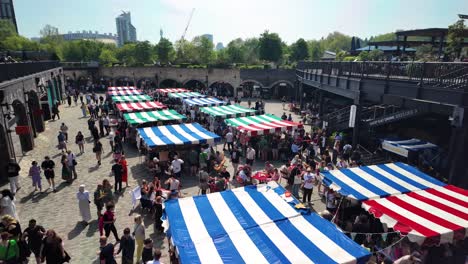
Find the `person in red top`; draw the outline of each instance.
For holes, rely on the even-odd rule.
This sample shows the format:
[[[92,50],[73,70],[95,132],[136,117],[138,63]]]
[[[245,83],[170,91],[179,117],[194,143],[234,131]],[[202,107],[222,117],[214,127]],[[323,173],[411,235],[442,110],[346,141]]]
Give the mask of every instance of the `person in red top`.
[[[105,233],[105,237],[108,238],[111,232],[113,233],[115,238],[117,242],[120,242],[120,239],[117,233],[117,231],[115,225],[116,218],[114,212],[114,204],[109,202],[106,206],[106,211],[103,216],[104,229]]]
[[[124,155],[122,155],[120,160],[120,164],[121,164],[123,168],[122,181],[123,182],[125,182],[127,188],[128,186],[128,165]]]

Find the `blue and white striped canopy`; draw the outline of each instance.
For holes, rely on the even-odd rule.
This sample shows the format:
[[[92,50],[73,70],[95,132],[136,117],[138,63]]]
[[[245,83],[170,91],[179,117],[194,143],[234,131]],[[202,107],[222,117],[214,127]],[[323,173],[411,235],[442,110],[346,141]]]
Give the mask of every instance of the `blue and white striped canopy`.
[[[300,212],[285,200],[284,189],[274,182],[267,185],[238,188],[227,191],[192,197],[182,198],[165,202],[166,221],[169,226],[167,233],[176,249],[182,263],[318,263],[322,264],[333,263],[366,263],[370,256],[370,252],[358,245],[338,230],[336,226],[314,213]],[[296,199],[289,198],[293,203]]]
[[[439,181],[409,165],[402,163],[387,163],[389,164],[374,165],[338,170],[334,170],[322,172],[323,182],[328,186],[343,195],[353,199],[361,201],[378,198],[385,197],[392,195],[427,189],[447,185]]]
[[[202,144],[211,144],[220,139],[221,137],[205,129],[197,123],[192,123],[190,124],[182,124],[162,126],[141,128],[138,128],[139,135],[145,142],[149,147],[157,147],[181,145]]]
[[[438,148],[437,145],[428,142],[412,138],[414,139],[404,140],[384,140],[382,143],[382,147],[383,149],[399,155],[404,157],[408,157],[409,153],[409,151],[418,151],[426,149],[433,149]]]
[[[210,98],[201,98],[185,99],[183,100],[185,104],[187,104],[190,106],[213,106],[226,105],[227,103],[218,99],[209,97]]]

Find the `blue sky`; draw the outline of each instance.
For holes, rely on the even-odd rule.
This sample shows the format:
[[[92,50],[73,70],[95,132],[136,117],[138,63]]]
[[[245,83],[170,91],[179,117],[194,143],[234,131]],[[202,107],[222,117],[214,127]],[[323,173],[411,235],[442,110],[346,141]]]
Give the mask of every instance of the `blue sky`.
[[[230,40],[238,37],[245,38],[258,36],[266,29],[279,34],[287,43],[291,43],[301,37],[305,39],[318,39],[333,31],[339,31],[349,35],[355,35],[363,38],[400,29],[411,29],[433,27],[446,27],[456,21],[459,13],[468,13],[468,0],[266,0],[14,0],[16,14],[20,34],[29,37],[37,37],[41,28],[47,23],[57,27],[61,33],[87,30],[116,33],[115,18],[123,10],[131,12],[133,25],[137,28],[138,39],[158,42],[160,27],[164,32],[164,36],[174,41],[180,38],[183,32],[192,8],[196,9],[186,37],[190,39],[195,36],[207,33],[213,34],[215,43],[221,41],[226,45]]]

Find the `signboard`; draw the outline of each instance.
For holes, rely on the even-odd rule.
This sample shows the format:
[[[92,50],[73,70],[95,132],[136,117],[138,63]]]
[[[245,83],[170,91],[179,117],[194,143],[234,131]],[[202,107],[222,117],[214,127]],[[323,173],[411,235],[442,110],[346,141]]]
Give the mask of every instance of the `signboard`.
[[[356,119],[356,115],[357,107],[356,105],[351,105],[350,109],[349,126],[350,128],[354,128]]]
[[[16,134],[19,135],[29,134],[30,132],[30,127],[28,126],[16,126],[15,129]]]

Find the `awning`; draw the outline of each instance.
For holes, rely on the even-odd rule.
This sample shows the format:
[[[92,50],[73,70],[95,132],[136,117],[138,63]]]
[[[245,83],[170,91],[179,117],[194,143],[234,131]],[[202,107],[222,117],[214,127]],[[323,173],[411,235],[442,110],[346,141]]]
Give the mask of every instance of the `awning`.
[[[120,103],[116,104],[116,105],[119,110],[119,111],[128,112],[148,110],[161,109],[165,109],[168,107],[167,106],[159,102],[155,101],[150,101],[152,102],[145,102],[125,103]]]
[[[200,109],[201,111],[202,112],[211,116],[217,117],[221,117],[225,118],[230,117],[239,117],[246,116],[255,115],[256,111],[252,109],[240,106],[241,105],[229,105],[227,106],[220,106],[208,107],[204,107]]]
[[[138,128],[139,136],[144,139],[145,143],[150,147],[158,147],[182,145],[211,144],[220,139],[221,137],[205,129],[197,123],[192,123],[190,124],[186,124],[172,125],[152,127],[142,128]]]
[[[184,103],[189,105],[190,106],[213,106],[226,105],[227,103],[218,99],[209,97],[210,98],[202,98],[184,99],[183,101]]]
[[[168,232],[171,242],[175,247],[181,263],[312,263],[366,263],[370,257],[370,252],[354,242],[338,230],[336,226],[322,218],[315,213],[307,214],[302,214],[282,198],[285,190],[274,181],[267,185],[251,186],[198,196],[175,199],[165,201],[165,210],[169,227]]]
[[[151,101],[154,99],[147,95],[131,95],[129,96],[113,96],[111,97],[113,102],[138,102],[147,101]]]
[[[129,89],[131,90],[120,90],[108,91],[107,94],[111,96],[131,95],[139,95],[143,94],[143,92],[139,90]]]
[[[409,152],[412,151],[418,151],[426,149],[433,149],[438,148],[438,146],[434,144],[424,141],[417,139],[411,139],[407,140],[399,140],[395,141],[391,140],[384,140],[382,143],[382,147],[383,149],[388,151],[399,155],[404,157],[408,157]]]
[[[447,185],[439,181],[409,165],[400,162],[377,165],[365,166],[353,168],[337,170],[333,170],[322,172],[323,182],[328,186],[344,196],[361,201],[383,197],[398,194],[438,187]]]
[[[242,132],[246,132],[250,135],[253,136],[266,134],[278,132],[287,130],[291,130],[298,127],[302,127],[302,124],[284,120],[274,115],[270,114],[264,114],[264,115],[245,117],[227,119],[225,122],[228,125],[234,127],[238,130]]]
[[[136,87],[132,86],[121,86],[117,87],[108,87],[108,91],[126,90],[132,90],[137,89]]]
[[[189,90],[188,89],[180,88],[166,88],[164,89],[156,89],[156,92],[162,94],[166,96],[169,93],[178,93],[189,92]]]
[[[177,111],[173,110],[163,110],[159,111],[139,112],[130,113],[126,113],[123,115],[129,124],[135,125],[138,124],[142,124],[151,122],[164,121],[177,120],[181,120],[186,118],[185,116],[178,113]]]
[[[206,97],[206,96],[197,92],[184,92],[180,93],[170,93],[169,92],[168,97],[173,98],[178,98],[182,99],[191,98],[199,98]]]
[[[442,187],[437,187],[419,191],[373,200],[363,202],[362,206],[376,217],[383,223],[397,231],[408,235],[409,240],[420,244],[435,245],[442,243],[451,243],[455,240],[462,240],[468,236],[468,191],[449,185]]]

